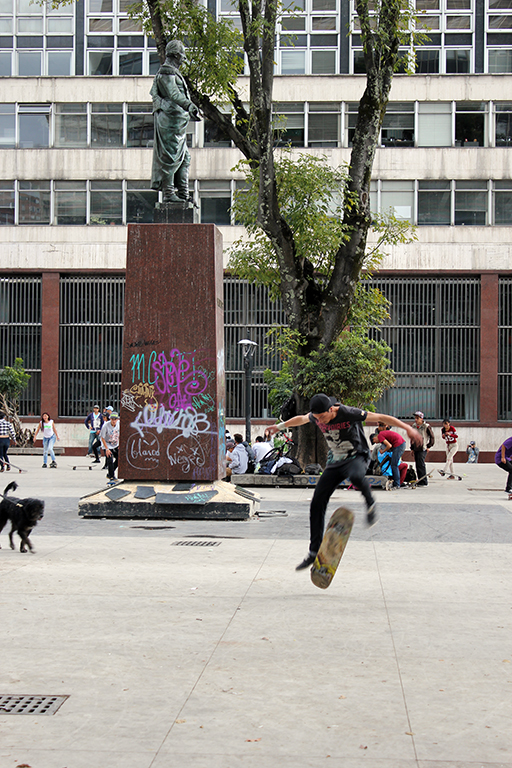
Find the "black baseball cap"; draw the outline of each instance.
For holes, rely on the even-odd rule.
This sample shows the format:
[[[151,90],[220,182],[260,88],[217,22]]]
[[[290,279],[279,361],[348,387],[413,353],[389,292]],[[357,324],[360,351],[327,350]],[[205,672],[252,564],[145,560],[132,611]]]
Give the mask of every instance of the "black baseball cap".
[[[310,408],[310,412],[314,414],[316,413],[318,414],[323,413],[329,410],[331,406],[335,404],[335,399],[328,396],[322,393],[315,395],[311,398],[309,406]]]

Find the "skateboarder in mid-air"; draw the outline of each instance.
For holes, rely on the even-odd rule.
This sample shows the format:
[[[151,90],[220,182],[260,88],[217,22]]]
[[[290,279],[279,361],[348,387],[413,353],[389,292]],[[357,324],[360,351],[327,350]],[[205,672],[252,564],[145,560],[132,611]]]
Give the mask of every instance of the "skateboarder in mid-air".
[[[369,527],[377,521],[376,504],[365,476],[369,457],[369,450],[362,423],[375,424],[381,422],[405,430],[414,446],[421,442],[421,437],[416,429],[389,415],[368,412],[364,410],[344,405],[335,399],[324,394],[316,394],[310,401],[310,413],[302,415],[297,415],[268,429],[273,434],[284,429],[301,426],[310,422],[317,425],[324,435],[329,449],[326,467],[316,486],[310,508],[310,545],[308,554],[295,570],[301,570],[311,566],[314,562],[322,541],[326,508],[333,492],[344,479],[348,478],[351,482],[364,496],[367,508],[366,521]]]

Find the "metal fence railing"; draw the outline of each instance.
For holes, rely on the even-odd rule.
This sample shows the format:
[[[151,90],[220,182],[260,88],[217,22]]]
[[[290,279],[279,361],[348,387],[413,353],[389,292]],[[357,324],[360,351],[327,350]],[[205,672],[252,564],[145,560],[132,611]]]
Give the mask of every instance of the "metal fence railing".
[[[512,277],[499,277],[498,346],[498,421],[512,421]]]
[[[20,415],[35,415],[40,413],[41,348],[42,306],[42,276],[0,276],[0,368],[13,365],[16,358],[22,358],[25,370],[31,377],[27,388],[20,398]]]

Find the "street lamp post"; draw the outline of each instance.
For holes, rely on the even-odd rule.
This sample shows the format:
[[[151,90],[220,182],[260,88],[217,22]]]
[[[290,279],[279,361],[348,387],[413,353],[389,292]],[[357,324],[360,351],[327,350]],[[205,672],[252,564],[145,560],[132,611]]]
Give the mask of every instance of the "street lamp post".
[[[249,444],[251,441],[251,391],[254,356],[257,345],[257,343],[249,339],[243,339],[238,342],[242,347],[245,376],[245,412],[246,422],[245,439]]]

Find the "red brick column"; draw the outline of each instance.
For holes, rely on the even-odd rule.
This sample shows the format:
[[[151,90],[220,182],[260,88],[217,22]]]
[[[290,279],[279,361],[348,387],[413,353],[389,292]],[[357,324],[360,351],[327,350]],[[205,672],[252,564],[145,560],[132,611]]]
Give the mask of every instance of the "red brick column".
[[[51,272],[42,274],[42,326],[41,349],[41,412],[48,412],[53,419],[58,418],[59,398],[59,319],[60,297],[60,274],[56,272]]]
[[[498,273],[483,273],[481,277],[481,330],[480,345],[481,349],[480,368],[481,372],[480,383],[480,420],[481,424],[497,423],[497,393],[498,371],[498,308],[499,296]]]

